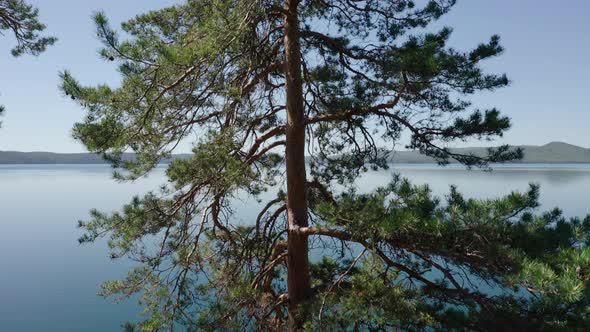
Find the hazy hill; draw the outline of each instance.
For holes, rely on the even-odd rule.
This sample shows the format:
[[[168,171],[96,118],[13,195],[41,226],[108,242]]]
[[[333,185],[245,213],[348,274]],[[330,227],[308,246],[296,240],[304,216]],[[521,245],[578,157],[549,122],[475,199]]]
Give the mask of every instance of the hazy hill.
[[[523,163],[590,163],[590,149],[585,148],[561,142],[553,142],[540,146],[536,146],[528,145],[519,147],[524,148],[524,158],[516,162]],[[393,162],[402,163],[433,163],[432,158],[422,155],[415,151],[396,151],[390,158]],[[485,155],[487,148],[460,148],[451,150],[465,154],[472,153],[476,155]]]
[[[5,151],[0,151],[0,164],[107,164],[100,155],[88,153],[62,153],[40,152],[27,152]],[[124,154],[123,159],[126,160],[132,160],[135,155],[128,153],[130,154]],[[172,159],[189,157],[185,154],[174,156]],[[165,160],[162,162],[170,162],[170,160]]]
[[[525,155],[524,159],[518,162],[523,163],[590,163],[590,149],[585,148],[561,142],[552,142],[542,146],[523,146]],[[28,152],[4,151],[0,151],[0,164],[101,164],[105,163],[99,155],[87,153],[71,153]],[[433,163],[432,159],[422,155],[415,151],[397,151],[390,157],[393,162],[400,163]],[[453,151],[464,153],[485,154],[486,148],[460,148]],[[184,154],[180,155],[176,155],[171,159],[182,158],[187,158],[189,155]],[[133,159],[133,154],[125,154],[124,159]],[[171,160],[166,160],[163,162],[168,162]]]

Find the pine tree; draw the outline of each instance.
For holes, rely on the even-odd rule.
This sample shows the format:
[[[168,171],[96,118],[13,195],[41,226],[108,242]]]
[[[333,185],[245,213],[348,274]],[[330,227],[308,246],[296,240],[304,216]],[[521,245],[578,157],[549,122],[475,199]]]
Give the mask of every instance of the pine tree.
[[[496,36],[466,52],[447,47],[451,28],[434,31],[428,25],[451,10],[454,0],[429,1],[421,5],[406,0],[190,0],[186,3],[137,16],[121,25],[127,39],[123,40],[100,13],[95,16],[98,36],[105,45],[101,57],[119,64],[122,80],[119,87],[81,85],[67,72],[62,73],[62,90],[86,110],[86,120],[75,125],[74,134],[90,151],[102,154],[116,166],[115,177],[129,181],[148,174],[163,158],[170,157],[177,145],[196,136],[192,157],[173,161],[167,168],[168,185],[134,200],[117,213],[92,212],[92,219],[79,224],[85,231],[83,243],[107,237],[112,258],[129,257],[141,263],[123,280],[104,283],[101,294],[127,297],[139,292],[148,316],[139,325],[143,331],[170,330],[182,325],[191,330],[235,329],[240,330],[487,330],[582,329],[588,321],[589,240],[590,218],[566,220],[559,210],[535,216],[539,188],[490,200],[465,199],[454,187],[445,199],[434,198],[427,186],[415,186],[398,177],[371,193],[356,192],[354,182],[366,171],[388,168],[389,153],[406,132],[410,138],[407,147],[434,158],[442,165],[454,160],[470,167],[488,168],[490,164],[522,157],[522,151],[504,146],[489,150],[487,155],[460,154],[446,147],[453,142],[500,137],[510,126],[510,120],[495,109],[474,110],[468,97],[478,92],[494,90],[510,83],[505,75],[485,74],[480,65],[485,60],[499,55],[503,50]],[[240,225],[230,203],[237,196],[260,197],[267,190],[277,197],[261,204],[257,219]],[[136,160],[122,160],[124,151],[136,152]],[[310,247],[322,258],[309,260]]]
[[[3,30],[9,30],[14,34],[17,44],[11,51],[12,55],[16,57],[20,56],[26,53],[34,55],[37,55],[46,50],[46,47],[55,43],[56,37],[42,37],[37,34],[45,29],[45,25],[38,20],[38,9],[37,9],[21,0],[0,0],[0,36]],[[5,111],[4,107],[0,104],[0,116]]]

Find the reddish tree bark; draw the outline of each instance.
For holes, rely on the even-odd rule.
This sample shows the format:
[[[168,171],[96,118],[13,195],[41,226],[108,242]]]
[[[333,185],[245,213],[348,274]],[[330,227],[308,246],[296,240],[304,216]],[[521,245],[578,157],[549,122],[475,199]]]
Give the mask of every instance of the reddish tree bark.
[[[286,100],[287,123],[286,128],[286,152],[287,186],[288,243],[287,278],[289,301],[289,329],[293,331],[301,329],[305,320],[305,315],[299,311],[301,304],[310,296],[310,282],[308,252],[308,235],[299,230],[308,226],[308,213],[306,191],[305,138],[305,118],[302,81],[302,70],[298,15],[299,0],[285,0],[285,18],[284,27],[285,31],[284,44],[285,48]]]

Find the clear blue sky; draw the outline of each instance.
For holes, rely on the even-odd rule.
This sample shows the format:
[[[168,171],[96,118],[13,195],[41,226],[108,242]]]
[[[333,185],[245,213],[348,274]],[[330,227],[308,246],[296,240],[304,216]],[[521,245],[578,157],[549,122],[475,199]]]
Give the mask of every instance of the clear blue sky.
[[[502,56],[487,63],[484,68],[497,72],[506,72],[513,82],[508,88],[474,97],[475,105],[482,108],[496,106],[513,119],[514,127],[499,143],[522,144],[544,144],[551,141],[562,141],[590,148],[590,108],[587,103],[590,96],[590,21],[586,18],[590,10],[590,0],[551,1],[547,0],[459,0],[454,10],[438,24],[453,27],[452,46],[462,50],[487,40],[491,34],[499,34],[506,51]],[[114,25],[139,13],[177,2],[172,0],[50,0],[33,0],[33,4],[39,7],[42,21],[48,25],[47,32],[59,38],[59,42],[38,58],[27,56],[12,59],[9,51],[14,42],[10,36],[0,37],[0,104],[6,105],[7,113],[2,119],[3,127],[0,131],[0,150],[74,152],[84,151],[84,147],[70,137],[71,126],[83,116],[83,111],[68,99],[63,97],[58,89],[58,71],[69,68],[84,84],[105,83],[117,84],[118,76],[112,63],[101,62],[96,53],[100,46],[95,36],[91,15],[98,10],[104,10]]]

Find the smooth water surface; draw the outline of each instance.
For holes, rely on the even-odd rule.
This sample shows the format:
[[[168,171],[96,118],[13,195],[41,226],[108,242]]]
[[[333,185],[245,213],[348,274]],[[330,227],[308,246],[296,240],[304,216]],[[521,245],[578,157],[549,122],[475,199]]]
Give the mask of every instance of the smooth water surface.
[[[110,167],[102,165],[0,165],[0,331],[121,331],[122,322],[137,320],[140,314],[134,301],[116,304],[95,295],[101,282],[122,277],[133,264],[123,261],[111,261],[107,255],[105,243],[79,246],[77,240],[81,232],[76,228],[77,220],[86,219],[91,208],[107,211],[118,209],[134,196],[153,190],[165,182],[164,167],[159,167],[147,178],[124,184],[112,180]],[[493,172],[471,171],[455,166],[443,168],[432,165],[397,165],[388,171],[369,173],[359,183],[359,189],[365,191],[388,183],[392,172],[398,172],[417,184],[428,183],[436,195],[448,194],[449,184],[456,184],[466,196],[482,198],[499,196],[514,190],[526,190],[530,182],[541,184],[541,210],[547,210],[559,205],[568,216],[582,216],[590,212],[590,165],[513,165],[496,167]],[[249,198],[236,202],[236,219],[246,224],[256,213]]]

